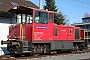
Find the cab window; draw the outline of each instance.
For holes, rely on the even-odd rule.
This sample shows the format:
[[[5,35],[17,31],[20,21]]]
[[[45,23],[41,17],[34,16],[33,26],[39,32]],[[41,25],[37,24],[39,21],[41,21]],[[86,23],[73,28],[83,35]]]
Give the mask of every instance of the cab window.
[[[27,15],[27,22],[25,23],[32,23],[32,15]]]
[[[48,13],[47,12],[35,11],[35,16],[34,21],[35,23],[46,24],[48,23]]]
[[[58,36],[58,28],[54,28],[53,35],[54,36]]]
[[[22,14],[17,14],[17,24],[24,23],[32,23],[32,15]]]
[[[70,28],[69,33],[72,34],[72,29],[71,30]]]
[[[17,17],[17,24],[21,23],[21,14],[18,14]]]
[[[54,22],[53,21],[53,14],[51,13],[50,12],[49,17],[50,23]]]
[[[26,21],[26,14],[22,14],[22,23],[25,23]]]

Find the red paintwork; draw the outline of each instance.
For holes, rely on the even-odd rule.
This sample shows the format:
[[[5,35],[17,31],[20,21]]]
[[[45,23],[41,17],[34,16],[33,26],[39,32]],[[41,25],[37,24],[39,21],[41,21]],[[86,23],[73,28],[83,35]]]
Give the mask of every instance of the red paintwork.
[[[52,41],[52,40],[74,40],[74,29],[76,28],[71,26],[61,26],[61,25],[54,25],[54,24],[34,24],[34,35],[33,36],[34,36],[34,41],[42,40],[41,41],[47,41],[47,40]],[[32,24],[23,24],[23,32],[25,33],[23,35],[26,37],[26,40],[32,40]],[[15,27],[15,29],[13,29],[13,31],[9,34],[9,36],[20,36],[20,25],[18,25]],[[58,28],[58,36],[53,36],[53,28]],[[69,32],[70,29],[72,30],[72,33],[70,34],[70,32]],[[39,28],[39,27],[44,27],[44,28]],[[45,27],[47,27],[45,28]],[[16,33],[17,32],[17,33]]]
[[[65,40],[69,41],[72,40],[76,40],[74,38],[75,32],[74,31],[76,27],[72,26],[71,26],[57,25],[52,22],[53,23],[51,23],[49,18],[48,19],[48,24],[40,24],[34,23],[34,15],[35,14],[33,14],[33,23],[31,24],[22,24],[23,31],[23,35],[26,37],[25,40],[39,41],[52,41],[59,40],[57,41],[61,40],[61,41]],[[12,30],[14,31],[10,32],[9,36],[20,36],[20,25],[18,25]],[[14,12],[12,8],[11,12],[18,13],[19,13],[19,12],[17,12],[21,10],[25,12],[20,12],[21,13],[25,13],[28,9],[28,11],[31,10],[30,8],[25,7],[21,7],[21,8],[15,11],[14,9]],[[54,28],[58,28],[58,36],[53,36]],[[54,14],[54,12],[52,12],[44,10],[39,10],[40,11],[46,12],[44,11],[48,12],[48,18],[49,16],[49,12],[50,13]],[[32,8],[33,12],[34,13],[34,11],[35,10],[37,10],[37,9],[33,9]],[[72,33],[70,33],[70,30],[72,30]]]
[[[41,40],[45,41],[46,39],[46,41],[49,40],[51,40],[49,41],[53,40],[53,24],[34,24],[34,41]],[[39,28],[40,27],[42,28]]]
[[[80,38],[83,39],[84,39],[84,30],[80,30]]]
[[[58,26],[54,26],[58,28],[58,36],[56,38],[54,35],[54,40],[74,40],[74,27],[70,26],[56,25]],[[69,31],[71,29],[72,31],[71,35]]]
[[[20,36],[20,26],[18,25],[14,28],[13,31],[12,28],[9,28],[9,31],[11,31],[11,32],[9,32],[9,36],[11,36],[11,38],[10,39],[13,39],[13,37],[15,37],[15,36]],[[12,31],[11,30],[12,30]]]
[[[32,40],[32,24],[26,24],[26,34],[25,37],[26,35],[26,40]]]
[[[27,37],[26,38],[26,40],[32,40],[32,24],[22,24],[23,34],[23,36]],[[9,34],[9,36],[12,36],[11,40],[12,39],[15,37],[20,36],[20,24],[16,26]],[[21,32],[22,32],[22,31],[21,30]],[[19,40],[20,40],[20,39],[19,38]]]

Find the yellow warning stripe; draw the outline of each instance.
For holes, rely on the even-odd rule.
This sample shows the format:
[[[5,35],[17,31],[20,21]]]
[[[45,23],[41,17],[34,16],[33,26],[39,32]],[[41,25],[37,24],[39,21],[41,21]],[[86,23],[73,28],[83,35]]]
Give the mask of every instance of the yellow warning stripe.
[[[23,33],[24,35],[23,31],[22,24],[20,24],[20,38],[23,42]]]
[[[22,42],[24,39],[24,32],[22,27]]]
[[[32,24],[32,43],[34,39],[34,24]]]
[[[22,24],[20,24],[20,39],[21,41],[21,36],[22,36],[21,32]]]

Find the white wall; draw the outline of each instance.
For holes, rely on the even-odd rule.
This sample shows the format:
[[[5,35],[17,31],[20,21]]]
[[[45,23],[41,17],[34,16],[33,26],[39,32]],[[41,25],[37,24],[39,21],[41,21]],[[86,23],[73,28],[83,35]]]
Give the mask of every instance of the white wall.
[[[8,24],[10,23],[10,20],[11,18],[0,17],[0,55],[6,54],[10,53],[8,52],[6,47],[8,46],[6,45],[1,45],[1,40],[6,41],[7,41],[7,36],[9,33],[9,28],[8,27],[12,24]],[[13,23],[15,24],[17,22],[14,21]]]

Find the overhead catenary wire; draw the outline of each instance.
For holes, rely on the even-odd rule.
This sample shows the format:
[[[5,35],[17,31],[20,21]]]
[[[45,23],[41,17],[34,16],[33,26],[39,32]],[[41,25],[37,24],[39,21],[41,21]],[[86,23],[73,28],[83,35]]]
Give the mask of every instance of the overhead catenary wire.
[[[73,0],[84,4],[86,4],[90,5],[90,3],[78,0]]]

